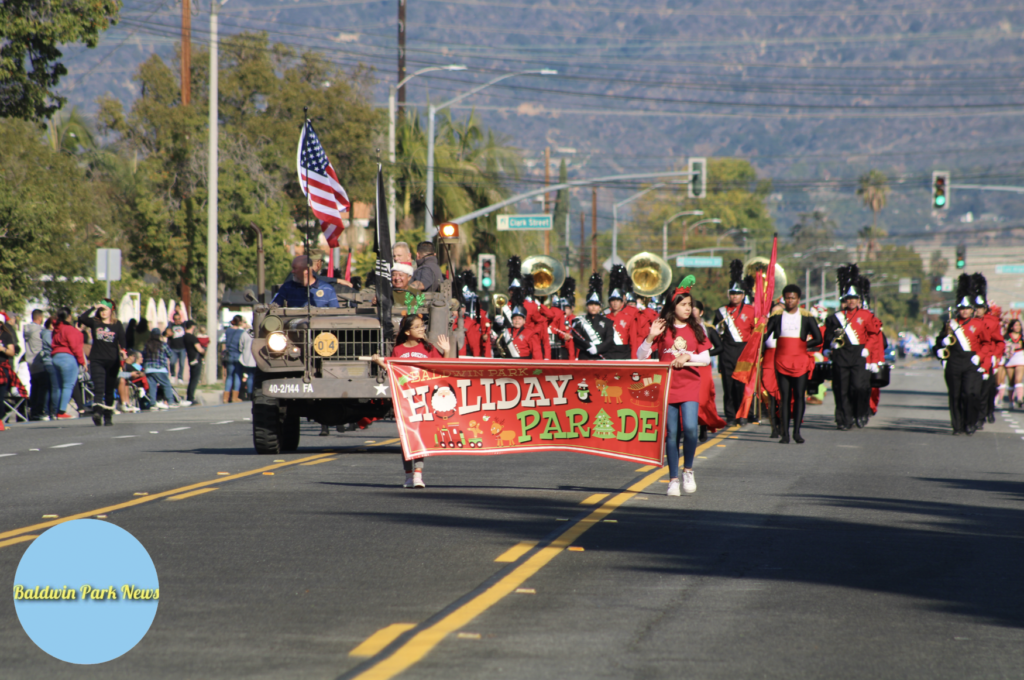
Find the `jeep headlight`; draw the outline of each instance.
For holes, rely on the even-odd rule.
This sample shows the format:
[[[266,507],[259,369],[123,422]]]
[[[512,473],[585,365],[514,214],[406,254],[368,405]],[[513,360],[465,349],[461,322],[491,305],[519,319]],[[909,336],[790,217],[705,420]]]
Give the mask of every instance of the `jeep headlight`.
[[[284,333],[278,332],[272,332],[267,337],[267,344],[270,351],[280,353],[284,351],[287,345],[287,339]]]

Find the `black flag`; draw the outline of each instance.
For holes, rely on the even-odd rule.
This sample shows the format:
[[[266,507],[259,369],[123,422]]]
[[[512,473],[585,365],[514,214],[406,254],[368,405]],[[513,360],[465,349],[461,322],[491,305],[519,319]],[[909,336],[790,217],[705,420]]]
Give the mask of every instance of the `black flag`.
[[[381,324],[383,341],[393,340],[394,330],[391,319],[392,311],[392,295],[391,270],[392,248],[387,210],[387,202],[382,173],[382,167],[379,162],[376,183],[376,197],[375,210],[376,218],[375,241],[376,262],[375,266],[376,292],[378,303],[379,319]],[[380,355],[387,355],[382,344]]]

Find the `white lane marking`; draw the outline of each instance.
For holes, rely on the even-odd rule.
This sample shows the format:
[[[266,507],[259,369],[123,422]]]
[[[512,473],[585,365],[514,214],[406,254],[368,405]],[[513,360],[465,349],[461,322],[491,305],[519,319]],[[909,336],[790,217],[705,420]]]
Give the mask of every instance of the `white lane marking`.
[[[14,456],[18,455],[15,453],[2,453],[1,455],[0,453],[0,457]]]
[[[133,438],[137,436],[135,435],[124,435],[120,436],[116,436],[112,438],[114,439],[122,439]]]
[[[226,420],[224,421],[223,421],[212,423],[214,425],[228,424],[234,422],[233,420]]]
[[[251,421],[251,418],[244,418],[243,421]]]
[[[170,432],[186,430],[190,429],[191,428],[187,426],[184,427],[172,428],[165,431]]]
[[[69,444],[58,445],[50,447],[52,449],[59,449],[72,447],[82,445],[81,443],[67,443]]]
[[[30,452],[40,451],[40,449],[36,448],[30,448]]]
[[[150,434],[159,434],[159,431],[149,431]]]
[[[1024,434],[1024,430],[1020,429],[1018,429],[1014,431],[1016,432],[1014,433],[1020,434]]]

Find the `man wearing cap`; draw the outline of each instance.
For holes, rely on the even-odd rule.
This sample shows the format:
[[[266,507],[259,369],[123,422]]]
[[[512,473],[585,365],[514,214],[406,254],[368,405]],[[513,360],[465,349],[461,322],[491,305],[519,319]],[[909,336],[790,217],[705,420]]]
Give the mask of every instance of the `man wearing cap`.
[[[595,360],[606,359],[609,351],[614,345],[614,332],[612,322],[602,314],[602,306],[601,293],[602,283],[601,276],[595,273],[591,276],[588,296],[586,300],[586,315],[575,318],[572,325],[573,342],[580,360]]]
[[[408,289],[414,273],[414,270],[411,264],[404,262],[397,261],[392,264],[392,286],[393,290],[403,291]]]
[[[499,340],[508,358],[538,360],[544,358],[539,337],[535,332],[526,326],[526,310],[518,305],[511,310],[511,327],[507,327],[503,330]]]
[[[291,276],[279,289],[271,303],[291,308],[304,307],[311,301],[314,307],[339,307],[339,302],[335,290],[328,282],[319,280],[310,267],[309,259],[303,255],[293,259]]]
[[[746,290],[743,283],[743,266],[741,261],[737,259],[730,262],[730,287],[728,291],[729,304],[721,307],[715,313],[714,326],[725,329],[722,333],[723,347],[719,359],[719,368],[723,389],[723,407],[725,420],[729,426],[736,425],[736,412],[742,402],[746,385],[732,378],[738,359],[742,354],[748,339],[753,332],[755,320],[753,307],[744,301]],[[745,418],[738,421],[741,425],[747,423]]]
[[[881,325],[877,318],[868,311],[861,309],[861,279],[856,263],[841,268],[837,271],[842,309],[827,317],[823,339],[825,350],[832,362],[832,378],[837,429],[845,431],[856,427],[861,428],[866,425],[869,417],[870,375],[867,366],[869,336],[881,332]]]
[[[948,401],[953,435],[973,435],[977,428],[981,389],[983,381],[980,352],[987,333],[983,320],[974,318],[974,286],[969,275],[962,273],[958,280],[956,317],[948,320],[935,342],[936,353],[944,365],[944,375],[948,390]]]
[[[998,315],[991,313],[987,299],[987,280],[982,274],[976,273],[971,276],[974,287],[974,317],[984,326],[986,331],[983,346],[985,355],[982,366],[985,370],[980,395],[980,402],[978,412],[978,429],[983,429],[984,422],[995,423],[994,411],[997,379],[996,374],[1005,353],[1006,345]]]
[[[618,264],[613,266],[609,281],[609,311],[606,315],[613,325],[613,345],[604,358],[612,360],[633,360],[632,348],[638,348],[642,341],[636,337],[636,308],[627,306],[625,301],[627,274],[624,266]]]

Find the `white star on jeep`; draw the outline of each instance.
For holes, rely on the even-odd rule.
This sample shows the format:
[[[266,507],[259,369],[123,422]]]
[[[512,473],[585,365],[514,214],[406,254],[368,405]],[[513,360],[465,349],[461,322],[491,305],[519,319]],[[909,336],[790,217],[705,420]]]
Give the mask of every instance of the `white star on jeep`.
[[[378,395],[386,395],[386,393],[388,386],[387,384],[380,384],[375,386],[376,391]]]

